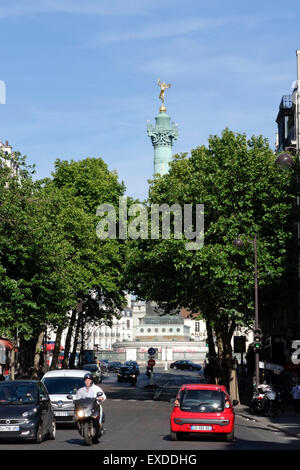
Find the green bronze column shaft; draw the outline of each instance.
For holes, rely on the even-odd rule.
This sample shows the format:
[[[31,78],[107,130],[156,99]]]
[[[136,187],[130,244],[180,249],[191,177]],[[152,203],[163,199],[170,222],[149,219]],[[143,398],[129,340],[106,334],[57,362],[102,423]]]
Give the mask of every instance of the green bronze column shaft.
[[[162,101],[162,105],[159,111],[159,115],[155,117],[156,123],[154,128],[151,124],[148,124],[147,129],[148,134],[152,141],[154,149],[154,174],[158,174],[162,175],[168,173],[169,169],[169,164],[172,160],[173,144],[173,140],[178,138],[178,129],[176,125],[170,122],[170,116],[167,115],[165,106],[164,105],[164,93],[165,89],[170,88],[171,84],[167,85],[163,82],[162,84],[158,79],[158,85],[160,86],[161,90],[159,97]]]

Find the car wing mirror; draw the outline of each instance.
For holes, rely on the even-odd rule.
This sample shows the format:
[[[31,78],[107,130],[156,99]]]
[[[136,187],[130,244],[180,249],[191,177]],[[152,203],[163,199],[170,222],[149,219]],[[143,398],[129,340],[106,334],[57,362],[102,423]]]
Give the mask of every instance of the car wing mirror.
[[[73,398],[72,394],[68,394],[66,398],[70,400],[74,399]]]
[[[99,392],[101,391],[97,392],[97,397],[99,397],[103,396],[103,392]]]
[[[237,400],[233,400],[232,405],[235,406],[239,404],[239,401]]]

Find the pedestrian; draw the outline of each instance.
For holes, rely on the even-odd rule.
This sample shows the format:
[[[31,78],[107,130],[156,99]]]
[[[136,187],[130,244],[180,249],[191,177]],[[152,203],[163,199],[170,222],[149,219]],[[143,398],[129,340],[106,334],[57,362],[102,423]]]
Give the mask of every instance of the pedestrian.
[[[295,412],[300,412],[300,387],[299,380],[297,380],[292,389],[292,393],[294,405]]]
[[[10,378],[10,370],[8,366],[6,366],[4,372],[4,377],[7,382]]]

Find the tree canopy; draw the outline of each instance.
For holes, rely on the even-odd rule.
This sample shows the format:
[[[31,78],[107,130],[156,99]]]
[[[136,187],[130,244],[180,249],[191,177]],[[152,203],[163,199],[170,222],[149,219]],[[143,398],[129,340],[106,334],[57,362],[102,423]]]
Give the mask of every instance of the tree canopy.
[[[201,146],[192,151],[190,157],[186,154],[175,156],[168,174],[155,177],[151,182],[148,204],[178,204],[183,208],[184,204],[204,204],[204,246],[197,250],[186,250],[186,239],[178,240],[173,237],[169,240],[139,240],[128,243],[126,274],[128,283],[135,294],[147,300],[154,300],[167,309],[183,306],[194,312],[199,312],[214,325],[215,330],[221,331],[225,349],[230,349],[230,339],[237,324],[253,325],[254,313],[254,250],[251,241],[256,233],[258,240],[259,290],[261,299],[279,298],[280,286],[288,284],[288,277],[292,269],[293,249],[292,237],[295,196],[294,177],[293,172],[282,172],[275,166],[275,156],[268,143],[262,136],[248,138],[243,134],[235,133],[226,128],[220,136],[210,136],[207,146]],[[246,244],[240,250],[232,243],[241,233]]]

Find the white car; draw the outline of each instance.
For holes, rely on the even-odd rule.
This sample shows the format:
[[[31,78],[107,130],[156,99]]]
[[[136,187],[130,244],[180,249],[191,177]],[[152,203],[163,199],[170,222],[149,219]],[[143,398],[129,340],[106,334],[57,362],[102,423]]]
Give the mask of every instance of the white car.
[[[84,376],[90,371],[82,370],[60,369],[62,370],[55,370],[47,372],[42,379],[43,384],[46,386],[51,401],[57,424],[62,423],[74,423],[74,406],[73,401],[75,397],[77,390],[85,385],[84,380]]]

